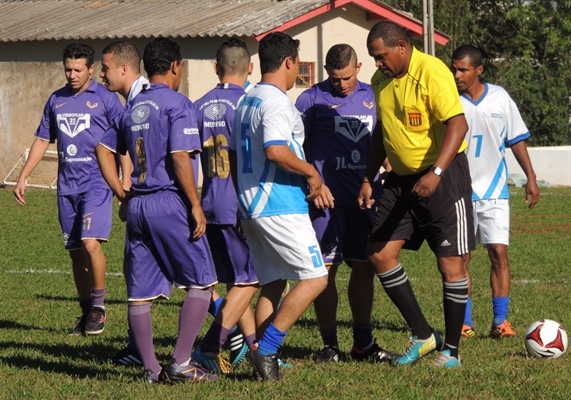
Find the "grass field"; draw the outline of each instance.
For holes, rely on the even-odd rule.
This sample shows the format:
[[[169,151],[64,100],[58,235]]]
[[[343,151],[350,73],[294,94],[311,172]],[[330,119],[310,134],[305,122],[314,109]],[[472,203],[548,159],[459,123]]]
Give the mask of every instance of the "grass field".
[[[312,354],[322,347],[312,308],[308,310],[286,338],[280,357],[295,365],[279,383],[261,383],[250,380],[251,370],[245,363],[237,367],[233,373],[212,384],[148,385],[140,381],[141,369],[114,366],[106,361],[126,343],[126,296],[121,269],[124,226],[115,220],[111,241],[103,246],[108,259],[108,323],[104,333],[96,337],[68,337],[65,332],[72,327],[79,313],[68,254],[63,249],[57,218],[55,191],[28,190],[26,207],[17,206],[10,189],[0,189],[0,252],[2,258],[0,272],[0,399],[172,399],[176,398],[233,399],[328,399],[332,398],[453,399],[569,399],[571,391],[571,354],[567,353],[557,360],[531,359],[526,354],[522,338],[528,325],[537,319],[546,318],[557,320],[571,332],[571,188],[545,188],[535,210],[526,210],[522,189],[512,189],[512,218],[510,256],[512,271],[512,303],[509,317],[519,337],[515,339],[497,341],[487,338],[492,317],[489,282],[489,265],[485,251],[481,248],[474,252],[472,261],[474,320],[478,338],[462,341],[460,349],[464,367],[459,370],[437,370],[426,368],[435,356],[428,356],[415,365],[401,368],[348,361],[332,365],[315,364]],[[444,330],[441,283],[432,253],[424,245],[420,252],[403,252],[402,261],[429,322],[438,330]],[[374,314],[375,336],[382,347],[401,352],[407,347],[409,334],[404,321],[377,281]],[[155,345],[159,359],[166,362],[172,351],[177,328],[177,317],[183,294],[175,291],[171,300],[156,302],[153,308]],[[342,349],[347,355],[351,345],[351,319],[346,296],[348,268],[340,268],[338,283],[340,294],[339,319],[339,338]]]

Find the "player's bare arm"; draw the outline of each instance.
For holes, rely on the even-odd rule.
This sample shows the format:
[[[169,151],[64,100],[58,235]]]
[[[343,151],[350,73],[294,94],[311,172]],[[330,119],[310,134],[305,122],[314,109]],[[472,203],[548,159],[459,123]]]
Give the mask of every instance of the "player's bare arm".
[[[132,161],[128,153],[124,155],[120,155],[121,178],[122,183],[124,190],[130,190],[132,183],[131,179],[131,175],[133,168]]]
[[[465,115],[461,114],[451,118],[446,122],[447,128],[439,155],[436,160],[433,166],[445,170],[453,159],[458,153],[466,134],[468,130],[468,126]],[[413,188],[413,193],[422,198],[426,198],[433,194],[441,179],[438,175],[433,172],[428,172],[419,179]]]
[[[206,219],[200,203],[200,198],[198,194],[194,177],[193,167],[189,153],[184,151],[170,153],[173,164],[173,168],[180,188],[188,199],[191,205],[191,213],[196,225],[193,234],[193,238],[196,239],[200,238],[206,231]]]
[[[108,148],[99,143],[95,150],[95,154],[98,162],[101,173],[103,177],[119,201],[123,203],[128,201],[128,193],[125,191],[117,173],[117,171],[114,153]]]
[[[372,184],[381,166],[386,164],[390,166],[386,160],[387,159],[384,144],[382,124],[380,120],[378,120],[372,133],[366,171],[357,200],[359,207],[363,209],[365,208],[370,209],[373,205],[375,201],[372,197]]]
[[[527,182],[525,186],[526,194],[526,203],[528,203],[529,209],[533,209],[539,199],[540,191],[536,179],[536,175],[533,169],[526,145],[524,141],[520,141],[512,146],[511,147],[513,153],[516,160],[524,172],[527,178]]]
[[[26,181],[29,176],[34,170],[42,159],[49,146],[49,141],[38,138],[36,138],[31,147],[29,155],[21,173],[15,188],[14,193],[16,200],[20,205],[26,205],[25,199]]]
[[[265,150],[266,157],[280,168],[288,172],[304,176],[307,180],[309,188],[309,193],[307,197],[307,201],[313,201],[316,207],[321,208],[334,208],[334,199],[329,190],[323,183],[317,170],[310,164],[305,161],[298,158],[288,146],[284,145],[270,145]]]

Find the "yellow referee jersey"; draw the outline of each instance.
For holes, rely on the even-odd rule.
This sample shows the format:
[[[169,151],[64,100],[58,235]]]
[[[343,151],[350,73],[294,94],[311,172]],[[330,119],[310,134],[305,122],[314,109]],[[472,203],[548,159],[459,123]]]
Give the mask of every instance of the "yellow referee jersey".
[[[395,173],[399,175],[410,175],[428,168],[433,165],[441,149],[446,129],[445,122],[453,117],[464,113],[453,76],[448,67],[438,59],[413,49],[412,55],[407,75],[399,79],[386,77],[380,70],[376,71],[371,80],[375,96],[377,111],[377,118],[381,121],[384,135],[384,143],[388,159]],[[467,144],[464,140],[458,152],[465,151]]]

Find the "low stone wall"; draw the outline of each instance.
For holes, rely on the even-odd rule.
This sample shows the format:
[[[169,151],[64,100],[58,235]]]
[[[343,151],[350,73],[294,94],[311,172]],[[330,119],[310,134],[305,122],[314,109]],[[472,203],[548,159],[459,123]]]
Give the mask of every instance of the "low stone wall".
[[[571,186],[571,146],[559,146],[557,147],[538,147],[528,148],[529,155],[538,180],[542,180],[555,186]],[[511,149],[506,149],[506,159],[509,173],[524,175],[523,171],[520,167],[512,153]]]

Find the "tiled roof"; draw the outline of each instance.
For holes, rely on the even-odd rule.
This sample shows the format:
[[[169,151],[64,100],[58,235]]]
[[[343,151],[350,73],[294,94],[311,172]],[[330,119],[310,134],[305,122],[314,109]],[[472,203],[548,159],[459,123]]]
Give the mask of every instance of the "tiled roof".
[[[328,3],[328,0],[137,0],[93,0],[89,1],[75,0],[0,0],[0,42],[19,41],[138,38],[147,38],[159,36],[182,37],[248,36],[261,34]]]

